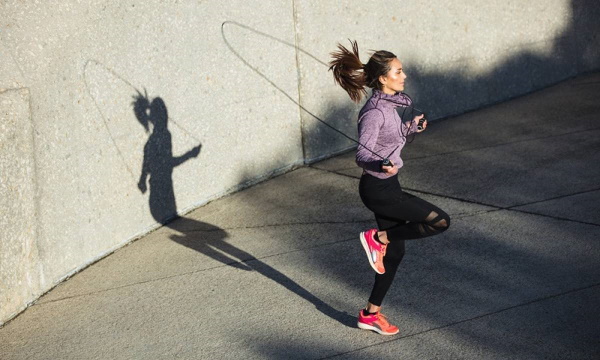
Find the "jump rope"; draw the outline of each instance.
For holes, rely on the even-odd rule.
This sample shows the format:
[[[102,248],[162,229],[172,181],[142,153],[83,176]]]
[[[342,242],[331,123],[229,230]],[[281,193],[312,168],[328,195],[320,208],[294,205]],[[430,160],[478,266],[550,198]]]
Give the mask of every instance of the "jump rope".
[[[90,59],[85,62],[83,73],[86,89],[101,117],[104,125],[120,158],[128,171],[134,180],[134,182],[136,177],[133,173],[116,142],[108,125],[108,122],[95,97],[92,93],[87,78],[87,69],[90,63],[93,63],[103,68],[127,85],[136,91],[139,97],[149,98],[145,89],[144,90],[144,96],[141,91],[125,78],[112,69],[97,60]],[[201,141],[184,127],[176,122],[174,119],[169,116],[169,121],[177,126],[181,130],[189,136],[199,142]],[[142,124],[145,127],[146,129],[146,125]]]
[[[228,40],[225,34],[225,25],[229,24],[237,26],[274,40],[285,45],[292,47],[297,51],[304,53],[326,67],[330,67],[328,65],[311,54],[295,45],[263,32],[256,30],[245,25],[234,21],[226,21],[222,23],[221,30],[222,36],[225,43],[231,52],[237,57],[248,67],[260,76],[281,93],[300,108],[315,119],[334,131],[362,147],[382,160],[382,166],[394,166],[388,158],[392,154],[398,149],[399,145],[387,156],[382,156],[355,139],[323,120],[314,114],[303,106],[285,91],[278,86],[260,71],[241,56],[233,47]],[[412,106],[413,100],[405,93],[401,93],[409,98],[411,105],[398,107],[396,109],[401,119],[404,119],[408,109],[410,108],[409,115],[413,118],[415,113],[424,115],[424,112]],[[423,129],[423,123],[426,121],[424,116],[418,123],[417,128],[419,131]],[[403,137],[407,138],[408,133],[405,135],[398,125],[399,134]]]
[[[224,29],[226,24],[234,25],[245,29],[266,37],[288,46],[292,47],[297,51],[304,53],[319,63],[327,67],[328,65],[311,54],[295,45],[263,32],[259,31],[237,22],[233,21],[226,21],[222,23],[221,30],[222,36],[225,43],[231,52],[243,62],[249,68],[260,76],[297,106],[316,120],[323,124],[327,127],[362,147],[382,160],[382,166],[394,166],[388,158],[398,149],[399,145],[387,156],[383,156],[374,151],[355,139],[320,118],[304,107],[284,90],[279,87],[259,70],[253,66],[246,60],[235,50],[226,37]],[[137,92],[139,96],[143,97],[142,92],[130,82],[112,69],[93,59],[89,59],[84,66],[84,81],[88,92],[101,116],[104,125],[121,159],[134,180],[135,176],[127,163],[112,134],[108,125],[108,122],[96,99],[92,94],[87,80],[86,69],[90,63],[94,63],[102,67],[108,71],[114,76],[122,81]],[[407,96],[411,103],[409,106],[400,106],[395,108],[401,119],[404,119],[408,109],[408,113],[411,118],[425,113],[414,107],[412,99],[407,93],[401,93]],[[169,116],[170,122],[176,125],[181,130],[192,138],[200,142],[200,140],[184,127]],[[418,122],[417,129],[422,131],[425,116]],[[405,135],[398,124],[398,131],[400,136],[407,138],[408,133]],[[145,96],[147,99],[147,94],[145,90]]]

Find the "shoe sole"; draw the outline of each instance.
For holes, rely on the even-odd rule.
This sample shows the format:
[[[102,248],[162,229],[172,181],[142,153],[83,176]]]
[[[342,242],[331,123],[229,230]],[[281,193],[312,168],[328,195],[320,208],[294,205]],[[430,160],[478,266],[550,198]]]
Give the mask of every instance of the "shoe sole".
[[[399,330],[398,330],[394,332],[386,332],[374,326],[373,326],[359,322],[357,324],[359,328],[365,330],[369,330],[374,331],[381,335],[389,336],[391,335],[395,335],[399,333]]]
[[[380,274],[384,274],[384,272],[380,272],[375,266],[374,262],[372,261],[371,254],[369,250],[368,244],[363,232],[361,232],[360,235],[360,240],[364,250],[366,254],[370,265],[376,273]]]

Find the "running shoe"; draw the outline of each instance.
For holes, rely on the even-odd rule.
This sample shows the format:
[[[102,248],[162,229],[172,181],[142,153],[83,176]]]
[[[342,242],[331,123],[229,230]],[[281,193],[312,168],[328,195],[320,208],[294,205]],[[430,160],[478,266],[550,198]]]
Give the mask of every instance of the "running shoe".
[[[360,233],[360,240],[363,247],[367,255],[370,264],[373,269],[379,274],[385,274],[385,269],[383,263],[383,258],[385,254],[387,246],[375,240],[375,234],[377,233],[377,229],[371,229]]]
[[[379,312],[369,315],[365,316],[363,309],[359,313],[358,322],[357,326],[361,329],[374,331],[382,335],[396,335],[399,331],[398,327],[390,324],[385,316]]]

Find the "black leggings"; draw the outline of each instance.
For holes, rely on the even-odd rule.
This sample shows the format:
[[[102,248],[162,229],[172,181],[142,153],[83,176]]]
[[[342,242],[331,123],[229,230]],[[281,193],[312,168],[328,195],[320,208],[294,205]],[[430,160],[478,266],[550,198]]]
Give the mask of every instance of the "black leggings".
[[[447,213],[428,202],[403,191],[399,183],[397,175],[386,179],[380,179],[368,174],[362,174],[359,186],[359,194],[366,207],[374,213],[380,231],[386,231],[389,242],[383,262],[385,269],[385,274],[376,274],[374,286],[368,301],[373,305],[380,306],[393,281],[399,265],[405,253],[405,245],[404,240],[423,238],[438,234],[449,228],[450,219]]]

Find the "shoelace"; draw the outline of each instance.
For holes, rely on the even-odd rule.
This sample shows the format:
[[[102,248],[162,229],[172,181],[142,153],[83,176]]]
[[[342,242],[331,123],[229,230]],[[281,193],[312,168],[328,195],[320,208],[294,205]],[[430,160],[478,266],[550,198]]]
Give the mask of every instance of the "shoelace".
[[[383,325],[387,327],[391,326],[390,325],[389,322],[386,317],[382,314],[381,313],[377,313],[377,315],[376,315],[379,320],[381,320],[382,324]]]

